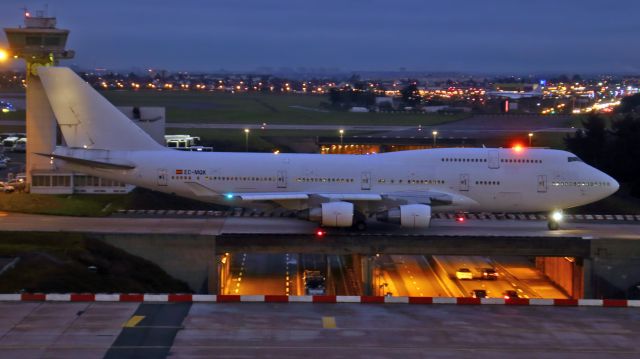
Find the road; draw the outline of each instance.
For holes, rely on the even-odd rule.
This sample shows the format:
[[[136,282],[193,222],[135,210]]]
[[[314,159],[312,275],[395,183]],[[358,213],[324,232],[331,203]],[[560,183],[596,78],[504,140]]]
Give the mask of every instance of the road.
[[[512,259],[508,262],[498,263],[490,258],[478,256],[435,256],[434,260],[445,269],[447,273],[465,296],[471,296],[471,292],[476,289],[486,289],[488,297],[502,297],[507,290],[516,290],[519,296],[525,298],[567,298],[566,294],[559,290],[547,279],[531,265],[525,265],[526,259],[516,260]],[[498,273],[498,280],[481,280],[482,268],[495,268]],[[455,272],[461,268],[469,268],[473,275],[474,280],[460,280],[455,277]],[[529,284],[535,281],[535,287]]]
[[[560,290],[531,263],[526,258],[506,257],[498,261],[492,258],[476,256],[440,256],[404,255],[380,255],[372,258],[372,295],[440,297],[469,297],[474,289],[485,289],[489,297],[502,297],[506,290],[516,290],[522,298],[567,298],[567,295]],[[341,256],[274,254],[242,254],[232,255],[231,275],[223,294],[256,295],[260,294],[277,295],[305,295],[302,273],[306,269],[320,271],[326,278],[326,295],[361,295],[357,288],[350,287],[347,275],[351,270],[344,265],[347,261]],[[474,280],[459,280],[455,278],[455,273],[458,268],[470,268],[474,275]],[[499,275],[497,280],[480,280],[482,268],[495,268]],[[327,273],[327,259],[331,270]]]
[[[408,255],[389,255],[382,257],[389,259],[382,268],[383,274],[385,281],[388,285],[387,291],[397,296],[425,296],[434,297],[457,296],[451,294],[431,267],[424,256]],[[379,284],[373,287],[380,288]],[[386,293],[376,293],[380,295]]]
[[[288,255],[282,254],[257,254],[242,253],[232,256],[230,284],[224,294],[255,295],[261,294],[276,295],[288,295],[297,293],[290,293],[290,288],[295,281],[296,277],[295,273],[289,272],[293,268],[288,263]]]

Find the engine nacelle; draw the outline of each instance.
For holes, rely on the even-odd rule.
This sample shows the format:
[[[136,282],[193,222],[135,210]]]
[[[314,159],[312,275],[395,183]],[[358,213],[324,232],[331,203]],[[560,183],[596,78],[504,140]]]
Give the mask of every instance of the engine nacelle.
[[[377,220],[384,222],[399,224],[403,227],[416,228],[425,228],[430,225],[431,213],[431,206],[420,204],[410,204],[408,205],[402,205],[377,214]]]
[[[354,211],[354,207],[353,203],[345,202],[329,202],[327,203],[322,203],[321,207],[311,208],[302,215],[301,218],[320,223],[322,226],[333,227],[350,227],[353,225]]]

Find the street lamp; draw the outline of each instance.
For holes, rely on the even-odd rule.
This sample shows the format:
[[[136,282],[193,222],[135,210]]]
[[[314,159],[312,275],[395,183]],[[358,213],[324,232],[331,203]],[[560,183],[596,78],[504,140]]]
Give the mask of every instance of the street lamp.
[[[436,145],[436,140],[438,133],[438,131],[434,131],[432,132],[433,138],[433,146],[435,149]]]
[[[3,62],[9,59],[9,52],[3,49],[0,49],[0,62]]]
[[[249,134],[250,130],[247,128],[244,129],[245,137],[245,152],[248,152],[249,146]]]
[[[343,139],[344,131],[343,129],[339,129],[340,141],[341,147],[343,144]]]
[[[532,144],[532,138],[534,134],[531,131],[529,134],[528,132],[529,146],[530,148]]]

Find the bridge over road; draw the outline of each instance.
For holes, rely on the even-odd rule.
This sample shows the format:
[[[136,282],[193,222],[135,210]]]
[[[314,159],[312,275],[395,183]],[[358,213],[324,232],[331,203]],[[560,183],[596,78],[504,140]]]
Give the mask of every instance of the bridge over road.
[[[185,218],[120,218],[116,217],[90,218],[17,214],[0,212],[0,231],[24,231],[51,232],[54,240],[56,232],[82,232],[155,262],[171,274],[190,283],[194,290],[199,290],[208,279],[209,292],[216,292],[220,254],[227,253],[316,253],[353,256],[354,262],[362,265],[356,272],[362,273],[365,288],[369,269],[367,258],[379,253],[402,254],[507,256],[520,256],[535,257],[539,267],[557,283],[565,283],[568,292],[579,298],[619,297],[640,281],[640,225],[612,223],[568,223],[563,230],[548,231],[544,221],[516,221],[512,220],[455,222],[447,220],[433,220],[431,228],[416,231],[375,224],[365,233],[331,231],[323,236],[316,236],[314,224],[289,218],[219,217]]]

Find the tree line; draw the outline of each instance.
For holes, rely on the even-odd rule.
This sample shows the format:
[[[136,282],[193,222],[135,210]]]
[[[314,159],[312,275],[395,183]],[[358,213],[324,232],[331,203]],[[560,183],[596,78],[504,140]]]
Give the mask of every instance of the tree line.
[[[605,116],[594,113],[582,121],[583,129],[565,137],[565,143],[568,150],[574,153],[587,163],[613,176],[616,180],[629,186],[631,196],[640,198],[640,93],[622,99],[621,103],[614,116]]]

